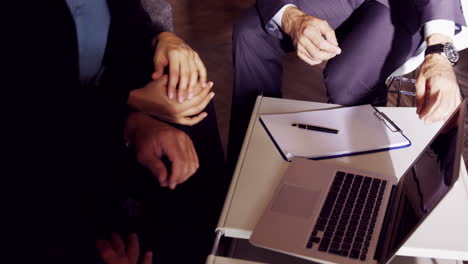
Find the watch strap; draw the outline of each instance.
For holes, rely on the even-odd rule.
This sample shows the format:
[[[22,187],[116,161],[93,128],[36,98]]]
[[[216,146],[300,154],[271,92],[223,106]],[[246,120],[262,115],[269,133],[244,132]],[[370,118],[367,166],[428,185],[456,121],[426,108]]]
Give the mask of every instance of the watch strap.
[[[440,53],[444,53],[444,49],[445,45],[443,44],[435,44],[437,45],[432,45],[427,47],[425,52],[425,56],[426,56],[430,54]]]

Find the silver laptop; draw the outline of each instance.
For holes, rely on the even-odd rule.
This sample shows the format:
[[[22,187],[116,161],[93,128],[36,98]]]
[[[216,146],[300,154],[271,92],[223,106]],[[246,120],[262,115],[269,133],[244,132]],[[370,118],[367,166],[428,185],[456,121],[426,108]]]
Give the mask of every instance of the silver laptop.
[[[451,189],[459,177],[460,162],[463,145],[463,120],[466,104],[464,100],[400,179],[350,168],[334,166],[305,159],[297,159],[293,160],[275,193],[274,197],[255,228],[250,241],[254,245],[293,255],[323,262],[344,263],[388,263],[394,256],[397,251]]]

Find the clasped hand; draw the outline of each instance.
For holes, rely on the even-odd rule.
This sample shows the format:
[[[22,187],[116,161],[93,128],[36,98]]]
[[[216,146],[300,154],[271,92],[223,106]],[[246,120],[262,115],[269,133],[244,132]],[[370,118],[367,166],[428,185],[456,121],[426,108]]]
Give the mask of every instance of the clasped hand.
[[[206,87],[201,87],[201,83],[197,83],[196,85],[199,91],[194,97],[181,103],[171,100],[166,94],[166,89],[169,77],[167,75],[163,75],[162,77],[149,83],[143,88],[133,90],[130,94],[128,103],[132,107],[142,112],[168,122],[184,125],[194,125],[202,121],[207,116],[207,112],[202,112],[214,96],[214,92],[210,92],[214,84],[210,81]]]
[[[330,26],[327,21],[313,16],[308,15],[296,7],[288,7],[284,13],[282,20],[282,26],[285,32],[291,37],[296,48],[298,57],[311,66],[319,64],[324,60],[328,60],[341,53],[334,30]]]
[[[153,175],[157,178],[162,187],[168,187],[171,189],[175,189],[177,185],[183,183],[193,175],[199,167],[199,160],[194,146],[192,141],[188,135],[182,131],[170,125],[158,120],[152,118],[140,112],[134,112],[128,118],[126,123],[125,134],[126,139],[135,149],[137,159],[139,163],[151,171]],[[168,164],[163,161],[163,157],[167,158]]]
[[[207,71],[202,61],[197,52],[192,49],[181,39],[174,34],[169,32],[162,32],[154,40],[157,44],[154,59],[155,71],[152,76],[154,80],[157,80],[163,76],[164,69],[168,66],[169,70],[169,82],[167,88],[167,96],[172,100],[176,100],[180,103],[182,103],[186,100],[190,99],[196,95],[200,86],[204,88],[208,87],[207,78]]]

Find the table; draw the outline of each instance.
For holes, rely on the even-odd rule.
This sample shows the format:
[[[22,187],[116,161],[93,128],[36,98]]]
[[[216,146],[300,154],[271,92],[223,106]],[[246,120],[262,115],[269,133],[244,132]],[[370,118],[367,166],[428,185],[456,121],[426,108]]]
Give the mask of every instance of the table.
[[[289,163],[284,161],[259,121],[258,116],[264,114],[283,113],[328,108],[336,105],[320,103],[263,97],[259,96],[257,99],[231,184],[217,228],[217,240],[214,245],[213,254],[215,254],[219,240],[224,236],[233,238],[248,239],[257,222],[273,195],[275,189]],[[468,222],[468,177],[463,159],[460,171],[462,178],[453,188],[454,189],[426,220],[398,252],[396,255],[432,258],[468,260],[468,230],[465,226]],[[441,126],[442,122],[426,125],[417,117],[415,108],[399,107],[385,107],[379,109],[392,119],[412,141],[412,147],[364,155],[325,160],[319,161],[350,166],[360,169],[384,173],[401,177]],[[210,255],[207,263],[238,263],[236,261]],[[450,226],[446,227],[446,219],[450,219]],[[439,238],[436,242],[434,237]]]

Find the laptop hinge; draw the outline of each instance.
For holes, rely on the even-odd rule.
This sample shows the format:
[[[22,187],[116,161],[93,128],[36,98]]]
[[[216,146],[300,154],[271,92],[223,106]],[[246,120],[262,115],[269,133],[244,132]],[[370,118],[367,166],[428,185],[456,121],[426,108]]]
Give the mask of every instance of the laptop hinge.
[[[391,211],[393,207],[393,201],[397,189],[397,185],[393,185],[391,191],[388,204],[387,203],[387,208],[385,214],[384,219],[378,241],[374,257],[374,260],[380,260],[382,256],[382,252],[385,240],[383,239],[387,234],[389,229],[388,224],[390,220]]]

